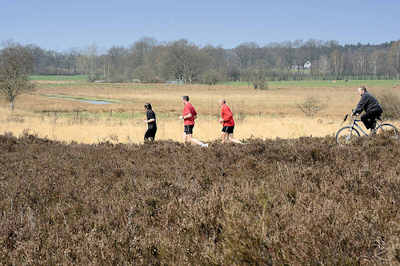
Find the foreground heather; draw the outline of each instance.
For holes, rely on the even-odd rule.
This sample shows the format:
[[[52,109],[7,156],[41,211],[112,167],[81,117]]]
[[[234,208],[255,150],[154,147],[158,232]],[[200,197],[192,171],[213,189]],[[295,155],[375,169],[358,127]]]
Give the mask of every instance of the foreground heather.
[[[56,264],[207,265],[283,265],[329,265],[336,264],[359,265],[392,265],[400,262],[400,185],[399,144],[382,138],[362,140],[352,147],[338,147],[332,138],[303,138],[296,140],[278,140],[272,141],[248,140],[249,145],[225,146],[214,143],[207,149],[188,147],[172,142],[159,142],[153,145],[127,145],[106,143],[97,145],[65,144],[27,135],[19,138],[8,135],[0,137],[0,264]]]

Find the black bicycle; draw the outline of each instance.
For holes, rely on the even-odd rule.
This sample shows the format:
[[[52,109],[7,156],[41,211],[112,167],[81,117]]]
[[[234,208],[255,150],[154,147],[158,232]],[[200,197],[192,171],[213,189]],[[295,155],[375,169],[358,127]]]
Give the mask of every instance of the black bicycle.
[[[371,136],[364,131],[358,123],[362,120],[356,119],[351,115],[352,120],[353,120],[351,124],[347,126],[343,127],[337,131],[336,136],[336,142],[339,144],[344,145],[352,143],[356,139],[360,137],[360,132],[365,136]],[[393,139],[399,139],[399,132],[397,128],[393,125],[388,123],[383,123],[379,117],[376,122],[376,126],[374,132],[376,134],[381,134]],[[348,118],[350,114],[346,114],[343,121],[344,123]]]

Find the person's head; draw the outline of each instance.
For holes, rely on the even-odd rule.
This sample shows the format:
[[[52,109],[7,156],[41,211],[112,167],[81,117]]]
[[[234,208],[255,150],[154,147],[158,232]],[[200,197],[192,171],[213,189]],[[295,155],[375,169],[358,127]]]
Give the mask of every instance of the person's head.
[[[361,86],[363,87],[358,88],[358,91],[361,97],[365,92],[366,94],[367,90],[365,86]]]
[[[150,103],[146,103],[144,106],[145,110],[152,110],[152,107]]]
[[[189,96],[182,96],[182,100],[184,104],[185,103],[189,102]]]
[[[219,102],[219,103],[222,107],[223,104],[226,104],[226,100],[225,99],[221,99]]]

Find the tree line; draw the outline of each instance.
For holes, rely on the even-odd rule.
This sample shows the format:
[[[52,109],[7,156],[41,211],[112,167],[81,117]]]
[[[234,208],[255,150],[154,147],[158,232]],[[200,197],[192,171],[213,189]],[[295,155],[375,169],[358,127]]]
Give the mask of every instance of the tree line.
[[[35,45],[17,45],[31,56],[33,64],[32,73],[42,75],[67,75],[86,74],[90,81],[119,82],[149,82],[200,83],[214,84],[219,81],[252,81],[255,87],[260,86],[267,80],[289,80],[322,79],[336,80],[351,79],[400,79],[400,40],[375,45],[365,44],[342,45],[335,41],[323,41],[315,40],[272,43],[261,47],[255,43],[243,43],[234,48],[230,49],[208,45],[201,47],[184,39],[165,43],[149,38],[144,38],[137,41],[128,47],[114,46],[103,54],[95,44],[84,49],[59,52],[43,49]]]

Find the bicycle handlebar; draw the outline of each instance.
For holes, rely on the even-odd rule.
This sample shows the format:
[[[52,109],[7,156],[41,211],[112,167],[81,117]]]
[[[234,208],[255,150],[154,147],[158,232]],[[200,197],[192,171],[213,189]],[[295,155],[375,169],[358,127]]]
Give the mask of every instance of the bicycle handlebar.
[[[342,123],[344,123],[349,117],[350,116],[353,120],[355,122],[359,122],[362,120],[353,118],[358,116],[360,115],[354,115],[353,112],[350,114],[346,114],[344,118]]]

